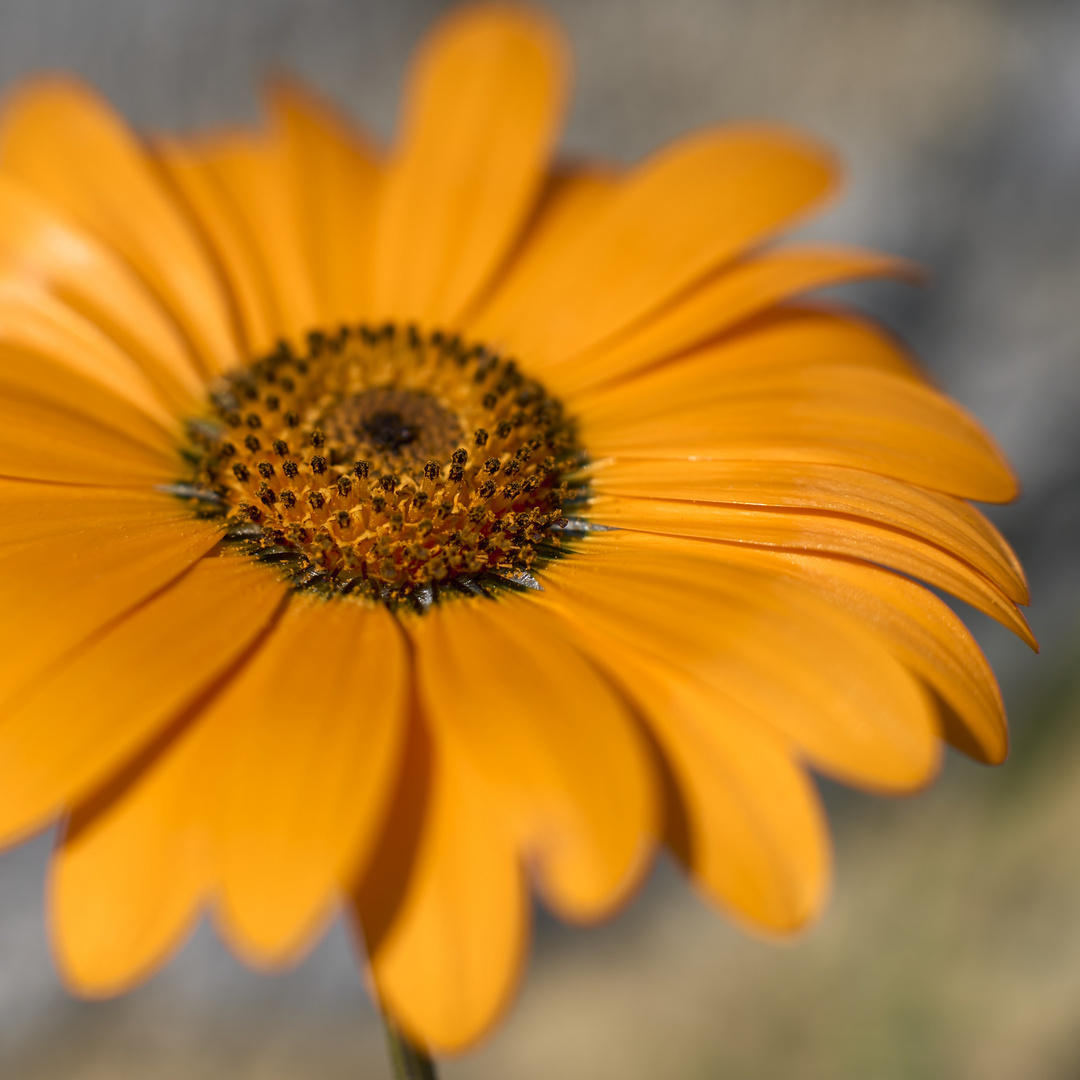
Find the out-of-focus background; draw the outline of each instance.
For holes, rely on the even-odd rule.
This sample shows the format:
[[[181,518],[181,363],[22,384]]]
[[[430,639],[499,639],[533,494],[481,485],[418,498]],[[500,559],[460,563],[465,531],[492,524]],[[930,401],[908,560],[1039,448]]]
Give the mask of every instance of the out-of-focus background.
[[[952,756],[936,789],[914,800],[885,801],[826,788],[838,846],[835,896],[821,924],[794,943],[779,947],[747,938],[700,903],[673,869],[661,865],[642,898],[616,923],[591,932],[563,928],[541,916],[529,976],[509,1020],[484,1048],[443,1068],[449,1080],[699,1078],[834,1080],[1070,1080],[1080,1075],[1080,3],[1068,0],[553,0],[545,5],[565,24],[576,50],[579,77],[564,150],[628,163],[693,126],[736,118],[773,118],[803,126],[834,144],[849,164],[845,200],[812,228],[813,235],[881,247],[927,263],[934,277],[923,291],[879,283],[853,294],[917,347],[934,376],[987,424],[1008,451],[1026,485],[1021,503],[992,513],[1030,569],[1040,658],[981,618],[971,620],[1000,674],[1015,730],[1014,756],[1001,770],[986,770]],[[169,969],[127,999],[94,1005],[67,998],[51,968],[41,914],[48,836],[0,858],[0,1075],[25,1080],[299,1080],[387,1077],[381,1033],[340,927],[299,970],[272,979],[244,971],[204,929]],[[392,132],[404,65],[421,32],[446,4],[425,0],[0,0],[0,87],[42,68],[69,68],[90,79],[141,127],[187,128],[254,119],[256,79],[266,69],[290,68],[323,89],[386,139]]]

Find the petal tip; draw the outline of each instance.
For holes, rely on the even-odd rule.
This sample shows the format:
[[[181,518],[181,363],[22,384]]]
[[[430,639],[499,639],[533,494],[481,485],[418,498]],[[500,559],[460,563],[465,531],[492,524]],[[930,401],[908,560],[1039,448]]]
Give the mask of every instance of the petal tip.
[[[417,58],[421,66],[432,54],[455,50],[463,46],[480,51],[495,52],[508,46],[524,46],[543,56],[544,61],[552,70],[555,83],[566,86],[571,68],[569,44],[560,24],[540,8],[510,0],[476,0],[453,9],[440,20],[429,33]]]

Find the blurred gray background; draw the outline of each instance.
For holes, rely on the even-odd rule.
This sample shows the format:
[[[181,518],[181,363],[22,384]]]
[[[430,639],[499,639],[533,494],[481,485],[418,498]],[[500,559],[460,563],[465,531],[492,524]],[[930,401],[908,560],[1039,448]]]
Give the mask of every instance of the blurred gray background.
[[[1002,770],[985,770],[953,757],[939,786],[915,800],[882,801],[827,788],[837,839],[837,884],[824,922],[794,944],[778,947],[744,937],[700,903],[670,867],[660,866],[644,896],[615,924],[583,933],[541,919],[528,980],[510,1018],[486,1047],[443,1068],[449,1080],[573,1078],[713,1078],[1063,1080],[1080,1076],[1080,403],[1080,1],[1041,0],[556,0],[545,5],[565,24],[575,47],[579,75],[564,150],[626,163],[696,125],[734,118],[773,118],[803,126],[835,145],[847,161],[850,184],[842,202],[809,230],[813,235],[876,246],[925,262],[934,274],[925,290],[880,283],[850,293],[916,346],[934,377],[989,425],[1025,481],[1022,501],[993,515],[1026,560],[1035,599],[1030,618],[1044,646],[1039,658],[980,617],[970,619],[1000,673],[1016,734],[1014,756]],[[340,928],[298,970],[273,979],[248,973],[202,930],[175,964],[145,987],[120,1001],[90,1005],[66,997],[50,965],[41,916],[41,885],[50,837],[0,858],[0,1075],[25,1080],[387,1078],[380,1031]],[[392,132],[405,60],[426,25],[446,4],[420,0],[0,0],[0,86],[42,68],[69,68],[90,79],[140,126],[185,129],[256,117],[255,81],[266,69],[287,68],[307,77],[385,138]]]

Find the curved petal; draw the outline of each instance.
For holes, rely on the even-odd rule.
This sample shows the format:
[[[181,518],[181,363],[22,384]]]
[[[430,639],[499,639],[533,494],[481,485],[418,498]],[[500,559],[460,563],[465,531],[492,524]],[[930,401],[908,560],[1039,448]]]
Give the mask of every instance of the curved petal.
[[[1023,568],[1007,543],[986,518],[966,502],[862,470],[830,466],[769,461],[628,461],[601,462],[590,474],[591,489],[603,494],[744,506],[810,509],[865,518],[922,538],[960,557],[993,581],[1008,596],[1018,603],[1028,603],[1029,595]]]
[[[83,996],[101,998],[126,992],[163,966],[189,933],[213,883],[212,799],[208,795],[220,766],[206,724],[194,722],[154,759],[74,809],[50,866],[49,905],[50,931],[58,965],[67,987]]]
[[[55,402],[8,389],[0,395],[0,477],[59,482],[63,484],[116,485],[136,485],[142,487],[175,481],[180,463],[179,455],[171,448],[156,447],[105,426],[94,412],[94,404],[100,405],[103,412],[118,411],[119,399],[108,393],[95,394],[92,384],[83,383],[79,411],[68,412]]]
[[[370,965],[379,1001],[416,1043],[435,1052],[458,1052],[480,1038],[506,1009],[525,962],[529,930],[528,899],[511,829],[504,818],[503,800],[450,739],[436,753],[431,799],[407,890],[390,928],[371,948]]]
[[[703,682],[795,744],[815,766],[850,783],[879,790],[904,791],[924,785],[936,773],[940,758],[936,718],[927,694],[872,629],[808,590],[735,557],[725,562],[723,545],[616,532],[591,535],[575,557],[563,559],[544,576],[540,603],[555,603],[571,614],[588,609],[591,625]]]
[[[294,204],[316,289],[322,327],[371,319],[373,310],[372,246],[381,171],[374,148],[329,106],[308,89],[291,81],[278,80],[268,89],[268,106],[282,137]]]
[[[431,825],[434,759],[434,742],[428,726],[420,715],[414,678],[410,683],[409,707],[406,718],[404,743],[397,781],[377,846],[367,864],[356,877],[350,890],[354,923],[362,948],[373,954],[396,919],[410,885],[419,847]]]
[[[385,607],[297,597],[251,662],[210,710],[228,720],[233,736],[221,831],[219,912],[229,939],[258,964],[279,965],[299,957],[321,926],[344,888],[362,871],[375,846],[396,781],[405,732],[407,664],[404,638]]]
[[[947,591],[1003,623],[1034,648],[1034,638],[1016,605],[996,584],[948,552],[911,535],[858,518],[808,511],[765,510],[709,504],[599,496],[592,504],[592,517],[606,525],[660,534],[846,555],[901,571]]]
[[[176,498],[160,491],[41,483],[0,477],[0,506],[4,507],[0,521],[0,553],[5,554],[21,549],[28,553],[43,541],[67,540],[73,563],[78,561],[83,543],[94,538],[98,529],[111,530],[112,536],[101,536],[123,544],[131,532],[160,523],[179,525],[179,536],[186,535],[185,527],[192,517]],[[207,536],[216,539],[220,534],[220,528],[203,522]],[[62,563],[49,562],[49,573],[62,572]]]
[[[595,459],[618,456],[659,459],[693,457],[720,460],[770,460],[840,465],[864,469],[965,498],[990,502],[1007,502],[1017,494],[1017,483],[1000,450],[972,417],[941,394],[910,379],[852,365],[810,365],[763,372],[727,371],[706,352],[636,379],[578,404],[583,441]]]
[[[268,269],[258,257],[252,239],[232,210],[226,193],[195,145],[188,141],[158,136],[154,141],[154,153],[163,173],[171,182],[178,198],[186,207],[193,220],[201,230],[208,248],[216,257],[233,303],[246,355],[256,356],[269,352],[275,343],[276,317]]]
[[[85,412],[149,445],[173,445],[180,428],[176,417],[164,403],[152,383],[137,363],[104,335],[96,325],[42,289],[20,282],[0,279],[0,385],[57,401],[63,407]]]
[[[111,251],[65,219],[34,192],[0,172],[0,277],[30,282],[56,296],[111,337],[123,351],[134,359],[175,409],[188,409],[203,393],[203,384],[183,338],[139,278]]]
[[[223,262],[231,271],[237,254],[256,264],[231,274],[244,291],[251,288],[247,281],[263,281],[273,338],[284,337],[294,340],[319,327],[320,315],[308,252],[301,230],[301,217],[293,197],[291,170],[282,138],[277,134],[238,132],[197,141],[184,150],[174,147],[170,154],[167,143],[159,143],[164,160],[178,163],[177,177],[183,184],[187,168],[203,169],[217,189],[217,197],[205,196],[199,201],[200,181],[187,179],[187,187],[196,197],[192,202],[197,211],[205,205],[214,207],[229,219],[227,226],[216,228],[213,213],[203,218],[213,239],[235,235],[236,250],[227,242],[222,245]],[[256,352],[266,351],[269,344],[266,340],[250,342]]]
[[[819,912],[825,899],[831,868],[830,846],[824,814],[812,782],[794,758],[791,746],[730,699],[656,661],[653,657],[591,628],[588,608],[572,611],[573,634],[640,708],[669,763],[689,820],[688,850],[679,852],[694,878],[709,897],[761,929],[783,933],[798,930]]]
[[[920,382],[926,381],[915,362],[891,335],[869,320],[839,306],[820,302],[800,301],[777,306],[746,320],[716,341],[675,357],[670,355],[642,371],[631,371],[615,385],[590,383],[588,377],[580,377],[573,366],[554,365],[544,370],[544,377],[551,390],[570,400],[600,400],[617,393],[633,394],[632,387],[641,379],[670,377],[678,381],[684,363],[691,371],[686,381],[703,380],[699,385],[715,388],[729,378],[752,373],[763,375],[788,369],[841,364],[874,369]]]
[[[472,337],[501,350],[507,346],[507,337],[523,316],[533,308],[552,278],[565,268],[563,256],[567,247],[610,200],[618,185],[616,177],[610,172],[595,168],[556,173],[549,178],[531,223],[522,235],[503,272],[494,284],[491,291],[463,321]],[[540,367],[535,357],[529,357],[530,365]]]
[[[581,353],[646,316],[749,247],[757,245],[820,199],[834,182],[834,166],[821,147],[792,132],[763,126],[722,128],[685,137],[651,158],[624,180],[593,221],[571,242],[517,325],[508,329],[509,347],[538,364]]]
[[[644,870],[648,842],[657,836],[657,800],[651,760],[625,706],[591,664],[565,641],[565,627],[530,598],[510,596],[488,603],[462,601],[442,604],[406,624],[416,649],[417,676],[422,706],[442,740],[458,745],[496,790],[516,823],[526,853],[536,860],[540,887],[555,909],[570,919],[587,920],[604,915],[624,899]]]
[[[562,112],[564,52],[556,30],[539,13],[508,4],[492,3],[463,7],[446,17],[422,48],[412,72],[400,144],[388,164],[375,244],[375,308],[381,319],[418,320],[431,327],[450,326],[489,281],[523,225],[538,194]]]
[[[0,714],[58,664],[64,656],[180,576],[220,540],[220,524],[195,520],[175,499],[162,495],[0,480],[0,495],[5,509],[3,534],[0,538],[0,609],[6,614],[0,625]]]
[[[826,900],[831,864],[827,824],[812,781],[796,763],[792,752],[772,731],[742,715],[740,710],[702,687],[673,676],[649,687],[644,682],[638,687],[651,723],[672,762],[691,813],[691,849],[687,867],[705,893],[758,928],[785,935],[801,929],[819,913]]]
[[[627,373],[686,350],[720,334],[755,315],[797,295],[852,280],[887,276],[911,280],[917,275],[913,265],[903,260],[856,249],[821,245],[787,248],[753,257],[721,271],[626,332],[583,353],[560,357],[557,363],[566,369],[575,386],[583,387],[622,377]]]
[[[853,613],[886,639],[892,651],[912,670],[928,682],[960,720],[962,731],[946,725],[945,733],[957,748],[987,764],[999,764],[1008,753],[1008,734],[1003,703],[992,669],[964,624],[948,607],[922,587],[900,576],[853,560],[754,552],[751,556],[759,559],[775,573],[789,572],[828,598],[830,602]]]
[[[265,567],[241,558],[204,558],[175,583],[82,647],[0,717],[0,835],[5,843],[17,841],[46,823],[64,807],[83,799],[164,732],[227,672],[267,625],[280,603],[286,587]]]
[[[32,479],[95,484],[139,484],[167,482],[174,479],[182,466],[177,448],[179,425],[138,367],[89,321],[46,293],[30,286],[0,282],[0,475]]]
[[[1007,754],[1008,738],[1004,708],[992,669],[962,621],[927,589],[899,575],[855,559],[720,545],[689,545],[694,561],[714,559],[717,574],[733,566],[742,566],[815,592],[859,621],[868,633],[879,636],[895,657],[930,685],[959,721],[959,728],[945,714],[945,734],[960,750],[986,763],[999,763]]]
[[[215,373],[235,360],[236,348],[221,282],[192,229],[159,180],[141,146],[116,114],[83,83],[53,76],[24,84],[8,101],[0,119],[0,171],[15,177],[61,208],[91,234],[120,253],[154,290],[195,346],[204,371]]]

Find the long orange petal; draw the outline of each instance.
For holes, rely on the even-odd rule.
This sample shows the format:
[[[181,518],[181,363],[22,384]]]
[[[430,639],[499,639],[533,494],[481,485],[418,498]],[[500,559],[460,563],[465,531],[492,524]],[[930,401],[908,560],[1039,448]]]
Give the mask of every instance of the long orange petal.
[[[1004,708],[993,671],[964,624],[943,602],[917,583],[856,559],[678,541],[675,549],[688,554],[706,579],[711,576],[706,561],[712,559],[717,576],[740,566],[775,579],[781,579],[817,593],[834,606],[849,613],[863,625],[867,634],[879,637],[891,652],[937,692],[959,721],[959,728],[945,715],[945,734],[958,748],[981,761],[998,764],[1007,753],[1008,739]]]
[[[470,335],[498,349],[506,347],[508,335],[526,312],[534,306],[552,278],[565,271],[564,256],[566,248],[595,217],[617,189],[617,179],[608,171],[592,168],[556,173],[550,178],[538,204],[534,218],[523,234],[503,272],[493,285],[492,290],[463,321]],[[539,367],[536,357],[529,357],[529,363]]]
[[[157,161],[204,237],[206,245],[215,255],[228,288],[243,341],[243,351],[248,357],[268,353],[275,343],[277,318],[268,268],[259,258],[254,240],[233,210],[227,194],[196,145],[192,141],[158,136],[153,146]],[[234,366],[241,357],[239,352],[226,367]]]
[[[697,882],[710,897],[758,928],[787,933],[797,930],[818,913],[825,899],[831,862],[827,825],[814,786],[794,758],[790,745],[734,703],[692,679],[590,627],[587,609],[574,610],[574,634],[642,711],[669,762],[689,820],[688,849],[679,853]]]
[[[159,491],[55,484],[0,478],[0,504],[4,509],[0,524],[0,549],[4,554],[21,548],[29,552],[43,541],[68,540],[73,563],[78,561],[82,542],[94,539],[96,529],[112,530],[112,535],[103,539],[123,544],[129,533],[137,534],[141,527],[161,523],[181,525],[179,536],[187,534],[182,526],[192,517],[175,498]],[[207,537],[217,537],[221,530],[204,522]],[[49,564],[49,573],[62,572],[61,564]]]
[[[555,30],[540,14],[510,4],[490,3],[466,7],[452,13],[438,26],[420,52],[412,72],[400,145],[389,162],[375,240],[375,308],[381,318],[417,320],[434,327],[450,325],[489,281],[525,221],[539,189],[562,111],[563,48]]]
[[[963,559],[991,579],[1016,603],[1028,603],[1029,595],[1023,568],[1003,537],[983,515],[963,500],[929,491],[867,471],[831,466],[767,461],[628,461],[600,462],[590,473],[592,489],[600,493],[728,505],[810,509],[866,518],[925,539]]]
[[[700,385],[714,387],[725,379],[753,372],[762,375],[787,369],[840,364],[869,368],[924,382],[916,363],[894,338],[873,322],[837,305],[814,301],[794,301],[768,310],[739,324],[728,334],[678,357],[668,357],[644,371],[646,380],[669,373],[677,380],[683,364],[697,368],[694,377],[704,380]],[[551,390],[570,400],[604,398],[613,393],[625,393],[643,372],[631,371],[613,388],[611,382],[595,383],[585,374],[579,377],[573,365],[555,365],[544,370],[544,377]]]
[[[240,132],[202,140],[190,150],[194,158],[214,179],[224,196],[223,205],[245,239],[244,248],[258,264],[257,272],[266,280],[273,318],[273,336],[298,340],[308,331],[319,328],[320,316],[309,253],[301,231],[301,217],[293,198],[290,164],[281,135]]]
[[[417,676],[423,708],[444,741],[454,741],[501,794],[520,831],[526,852],[536,861],[540,887],[554,907],[569,919],[588,920],[610,912],[639,880],[650,839],[657,835],[657,805],[650,760],[622,702],[589,663],[565,641],[565,627],[528,598],[507,597],[494,603],[446,603],[407,624],[417,652]]]
[[[212,800],[208,796],[220,767],[206,725],[196,721],[151,763],[74,809],[50,868],[49,899],[50,930],[58,965],[67,987],[84,996],[99,998],[125,993],[162,966],[185,940],[213,884],[212,835]]]
[[[846,555],[901,571],[947,591],[1003,623],[1034,648],[1034,638],[1016,605],[997,585],[957,557],[912,535],[858,518],[807,511],[766,510],[709,504],[600,496],[593,501],[592,514],[600,523],[644,532]]]
[[[10,707],[12,700],[42,678],[71,650],[178,577],[218,542],[222,529],[215,523],[195,521],[176,501],[161,495],[150,498],[102,489],[69,489],[51,485],[21,484],[8,481],[0,484],[15,535],[0,550],[0,608],[7,616],[0,625],[0,708]],[[34,498],[50,505],[54,512],[38,517],[29,498],[20,505],[20,487],[37,491]]]
[[[803,293],[857,279],[889,276],[910,279],[916,275],[912,263],[857,249],[821,245],[788,248],[751,258],[725,269],[621,335],[586,352],[560,357],[557,365],[566,366],[576,385],[584,386],[615,378],[668,356],[672,356],[724,332],[765,309]]]
[[[76,80],[52,77],[24,84],[8,101],[0,120],[0,170],[21,180],[62,209],[91,234],[123,255],[168,307],[197,350],[204,371],[214,373],[231,364],[237,351],[220,279],[192,229],[154,171],[147,155],[124,123],[91,89]]]
[[[148,289],[119,257],[52,208],[32,190],[0,172],[0,277],[32,282],[54,294],[110,336],[147,373],[173,406],[190,409],[191,403],[202,396],[203,385],[185,341]]]
[[[452,739],[436,754],[433,790],[408,888],[391,927],[371,949],[370,962],[379,1001],[416,1043],[435,1052],[458,1052],[481,1037],[505,1011],[524,965],[529,931],[528,901],[523,875],[516,856],[513,833],[504,817],[503,801],[483,775],[475,771]]]
[[[870,628],[807,589],[734,558],[725,563],[722,550],[698,553],[699,542],[616,532],[591,535],[578,557],[562,560],[543,577],[542,602],[559,604],[572,615],[588,610],[591,625],[701,680],[798,746],[815,766],[850,783],[881,790],[908,790],[925,784],[937,771],[940,756],[936,719],[928,695]]]
[[[763,372],[725,370],[707,352],[633,380],[578,405],[583,441],[595,458],[620,456],[658,459],[695,457],[720,460],[770,460],[841,465],[864,469],[965,498],[990,502],[1010,501],[1017,493],[1017,482],[999,449],[972,416],[941,394],[910,379],[851,365],[810,365]]]
[[[373,317],[372,245],[381,171],[374,148],[352,126],[310,90],[292,81],[278,80],[268,89],[268,106],[282,137],[293,200],[316,289],[322,327],[330,328],[342,322],[353,323]]]
[[[278,606],[286,588],[269,569],[241,558],[222,557],[202,559],[185,576],[70,657],[0,718],[0,831],[4,844],[19,840],[46,823],[65,806],[81,800],[158,736],[224,674],[264,628]]]
[[[211,709],[214,718],[220,714],[234,730],[221,830],[219,910],[227,935],[243,953],[261,965],[279,965],[299,957],[324,922],[340,893],[364,869],[384,823],[387,803],[395,785],[405,732],[407,659],[404,638],[385,607],[296,598],[249,666]]]
[[[97,485],[130,485],[142,487],[175,481],[181,463],[176,451],[133,439],[126,434],[103,425],[99,416],[93,415],[95,403],[104,411],[117,408],[118,399],[109,393],[95,397],[91,384],[83,384],[80,404],[89,409],[68,412],[46,398],[19,393],[9,389],[0,395],[0,477]]]
[[[766,127],[733,127],[692,134],[660,152],[629,176],[575,242],[567,243],[558,273],[553,273],[507,338],[510,348],[540,364],[585,351],[656,309],[747,248],[758,244],[818,200],[834,182],[833,165],[821,147],[792,132]]]
[[[1003,703],[993,670],[963,623],[944,603],[914,582],[858,561],[753,551],[751,557],[766,563],[774,573],[789,572],[861,619],[887,640],[894,653],[909,667],[929,683],[959,718],[963,730],[958,730],[946,723],[945,734],[959,749],[985,763],[997,764],[1004,760],[1008,750],[1008,735]]]
[[[163,401],[150,378],[131,357],[114,344],[94,323],[39,287],[9,280],[0,280],[0,386],[54,400],[62,407],[92,416],[151,446],[172,446],[179,432],[177,417]]]

